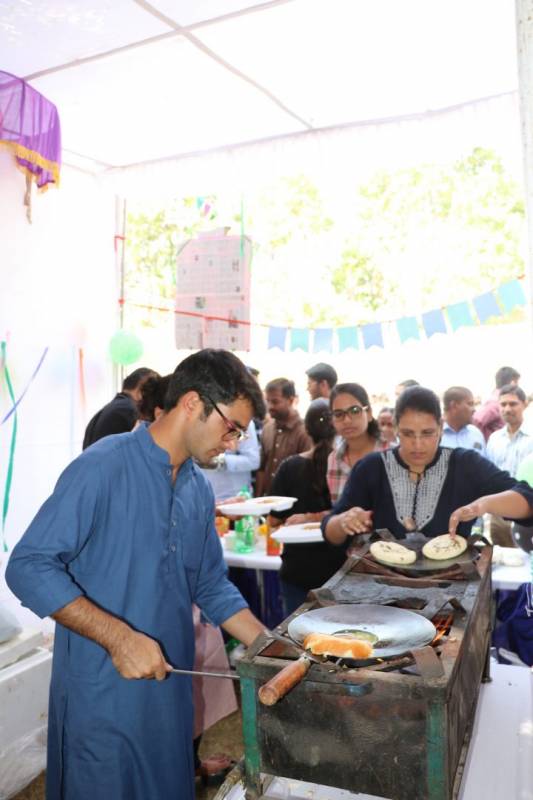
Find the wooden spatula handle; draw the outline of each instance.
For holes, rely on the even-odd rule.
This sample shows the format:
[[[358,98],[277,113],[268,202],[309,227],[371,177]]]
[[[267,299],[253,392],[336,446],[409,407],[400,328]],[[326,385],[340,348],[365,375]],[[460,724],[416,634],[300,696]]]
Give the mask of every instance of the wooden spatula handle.
[[[311,662],[305,654],[298,659],[285,667],[258,690],[258,696],[261,703],[268,706],[274,705],[304,678],[310,667]]]

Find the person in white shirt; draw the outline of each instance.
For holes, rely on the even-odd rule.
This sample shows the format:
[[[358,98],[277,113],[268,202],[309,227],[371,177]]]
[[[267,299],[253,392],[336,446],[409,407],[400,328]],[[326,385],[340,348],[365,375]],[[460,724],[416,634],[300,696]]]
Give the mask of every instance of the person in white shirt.
[[[500,389],[499,396],[500,409],[505,426],[490,435],[487,445],[487,456],[498,468],[508,471],[512,477],[516,477],[517,470],[521,462],[525,457],[533,452],[533,437],[528,433],[523,424],[525,409],[527,405],[527,400],[524,391],[516,385],[508,384]],[[493,517],[491,521],[491,536],[493,543],[505,546],[515,546],[511,531],[511,524],[500,518]]]
[[[468,388],[461,386],[453,386],[446,390],[443,396],[444,418],[443,430],[440,444],[444,447],[454,448],[459,447],[476,450],[481,455],[486,456],[485,440],[482,433],[475,425],[471,424],[475,406],[473,394]]]

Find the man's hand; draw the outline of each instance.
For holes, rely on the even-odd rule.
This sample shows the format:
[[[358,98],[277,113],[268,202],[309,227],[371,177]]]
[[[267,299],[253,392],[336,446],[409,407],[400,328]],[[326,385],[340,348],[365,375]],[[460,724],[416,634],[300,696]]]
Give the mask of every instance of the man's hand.
[[[354,507],[339,515],[338,517],[342,531],[347,535],[351,536],[367,532],[373,528],[372,517],[373,511],[367,511],[359,507]]]
[[[124,622],[98,607],[85,597],[80,596],[52,615],[56,621],[73,631],[100,644],[109,654],[117,671],[126,679],[155,678],[162,681],[172,668],[165,660],[157,642],[144,634],[136,632]]]
[[[167,674],[173,669],[166,661],[157,642],[144,634],[131,630],[126,632],[108,649],[115,667],[122,677],[128,679],[154,678],[159,681],[164,680]]]
[[[451,515],[449,521],[449,532],[451,536],[455,536],[459,525],[462,522],[466,522],[482,516],[485,512],[484,504],[482,500],[477,500],[469,504],[456,509]]]

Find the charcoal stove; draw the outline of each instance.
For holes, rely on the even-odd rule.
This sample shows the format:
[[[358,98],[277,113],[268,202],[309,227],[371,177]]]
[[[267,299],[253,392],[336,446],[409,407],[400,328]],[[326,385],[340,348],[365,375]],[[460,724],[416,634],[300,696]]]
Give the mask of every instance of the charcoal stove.
[[[457,797],[481,680],[487,679],[491,623],[491,547],[484,547],[473,568],[448,570],[445,578],[438,574],[421,577],[407,577],[374,562],[367,554],[354,556],[320,589],[310,593],[306,602],[277,629],[283,634],[296,616],[328,605],[373,603],[408,609],[436,623],[438,634],[432,645],[357,667],[348,667],[339,662],[313,663],[304,680],[273,706],[264,706],[258,699],[258,689],[300,654],[293,646],[266,639],[256,641],[237,666],[241,681],[245,762],[246,800],[259,800],[263,795],[264,780],[273,775],[398,800],[453,800]]]

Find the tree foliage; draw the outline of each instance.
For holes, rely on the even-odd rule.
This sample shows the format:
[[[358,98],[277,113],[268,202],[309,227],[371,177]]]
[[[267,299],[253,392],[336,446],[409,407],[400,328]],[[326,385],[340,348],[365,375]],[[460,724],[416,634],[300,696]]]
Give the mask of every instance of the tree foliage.
[[[320,325],[353,324],[415,314],[490,290],[507,280],[523,275],[524,203],[520,187],[506,171],[499,157],[489,149],[477,148],[452,164],[425,164],[393,171],[379,171],[363,185],[339,187],[334,198],[305,175],[289,176],[241,197],[179,198],[163,209],[135,211],[128,216],[126,288],[136,298],[172,300],[176,292],[176,259],[180,245],[200,231],[231,225],[233,234],[243,231],[253,239],[252,292],[254,318],[269,324]]]
[[[353,233],[347,241],[339,262],[331,268],[331,280],[337,293],[351,299],[361,310],[372,316],[379,309],[388,314],[417,313],[433,305],[440,306],[492,289],[502,282],[523,274],[524,266],[521,249],[524,232],[524,202],[518,185],[506,172],[500,160],[492,151],[476,147],[469,155],[450,166],[431,164],[390,172],[380,172],[358,190],[354,206]]]

